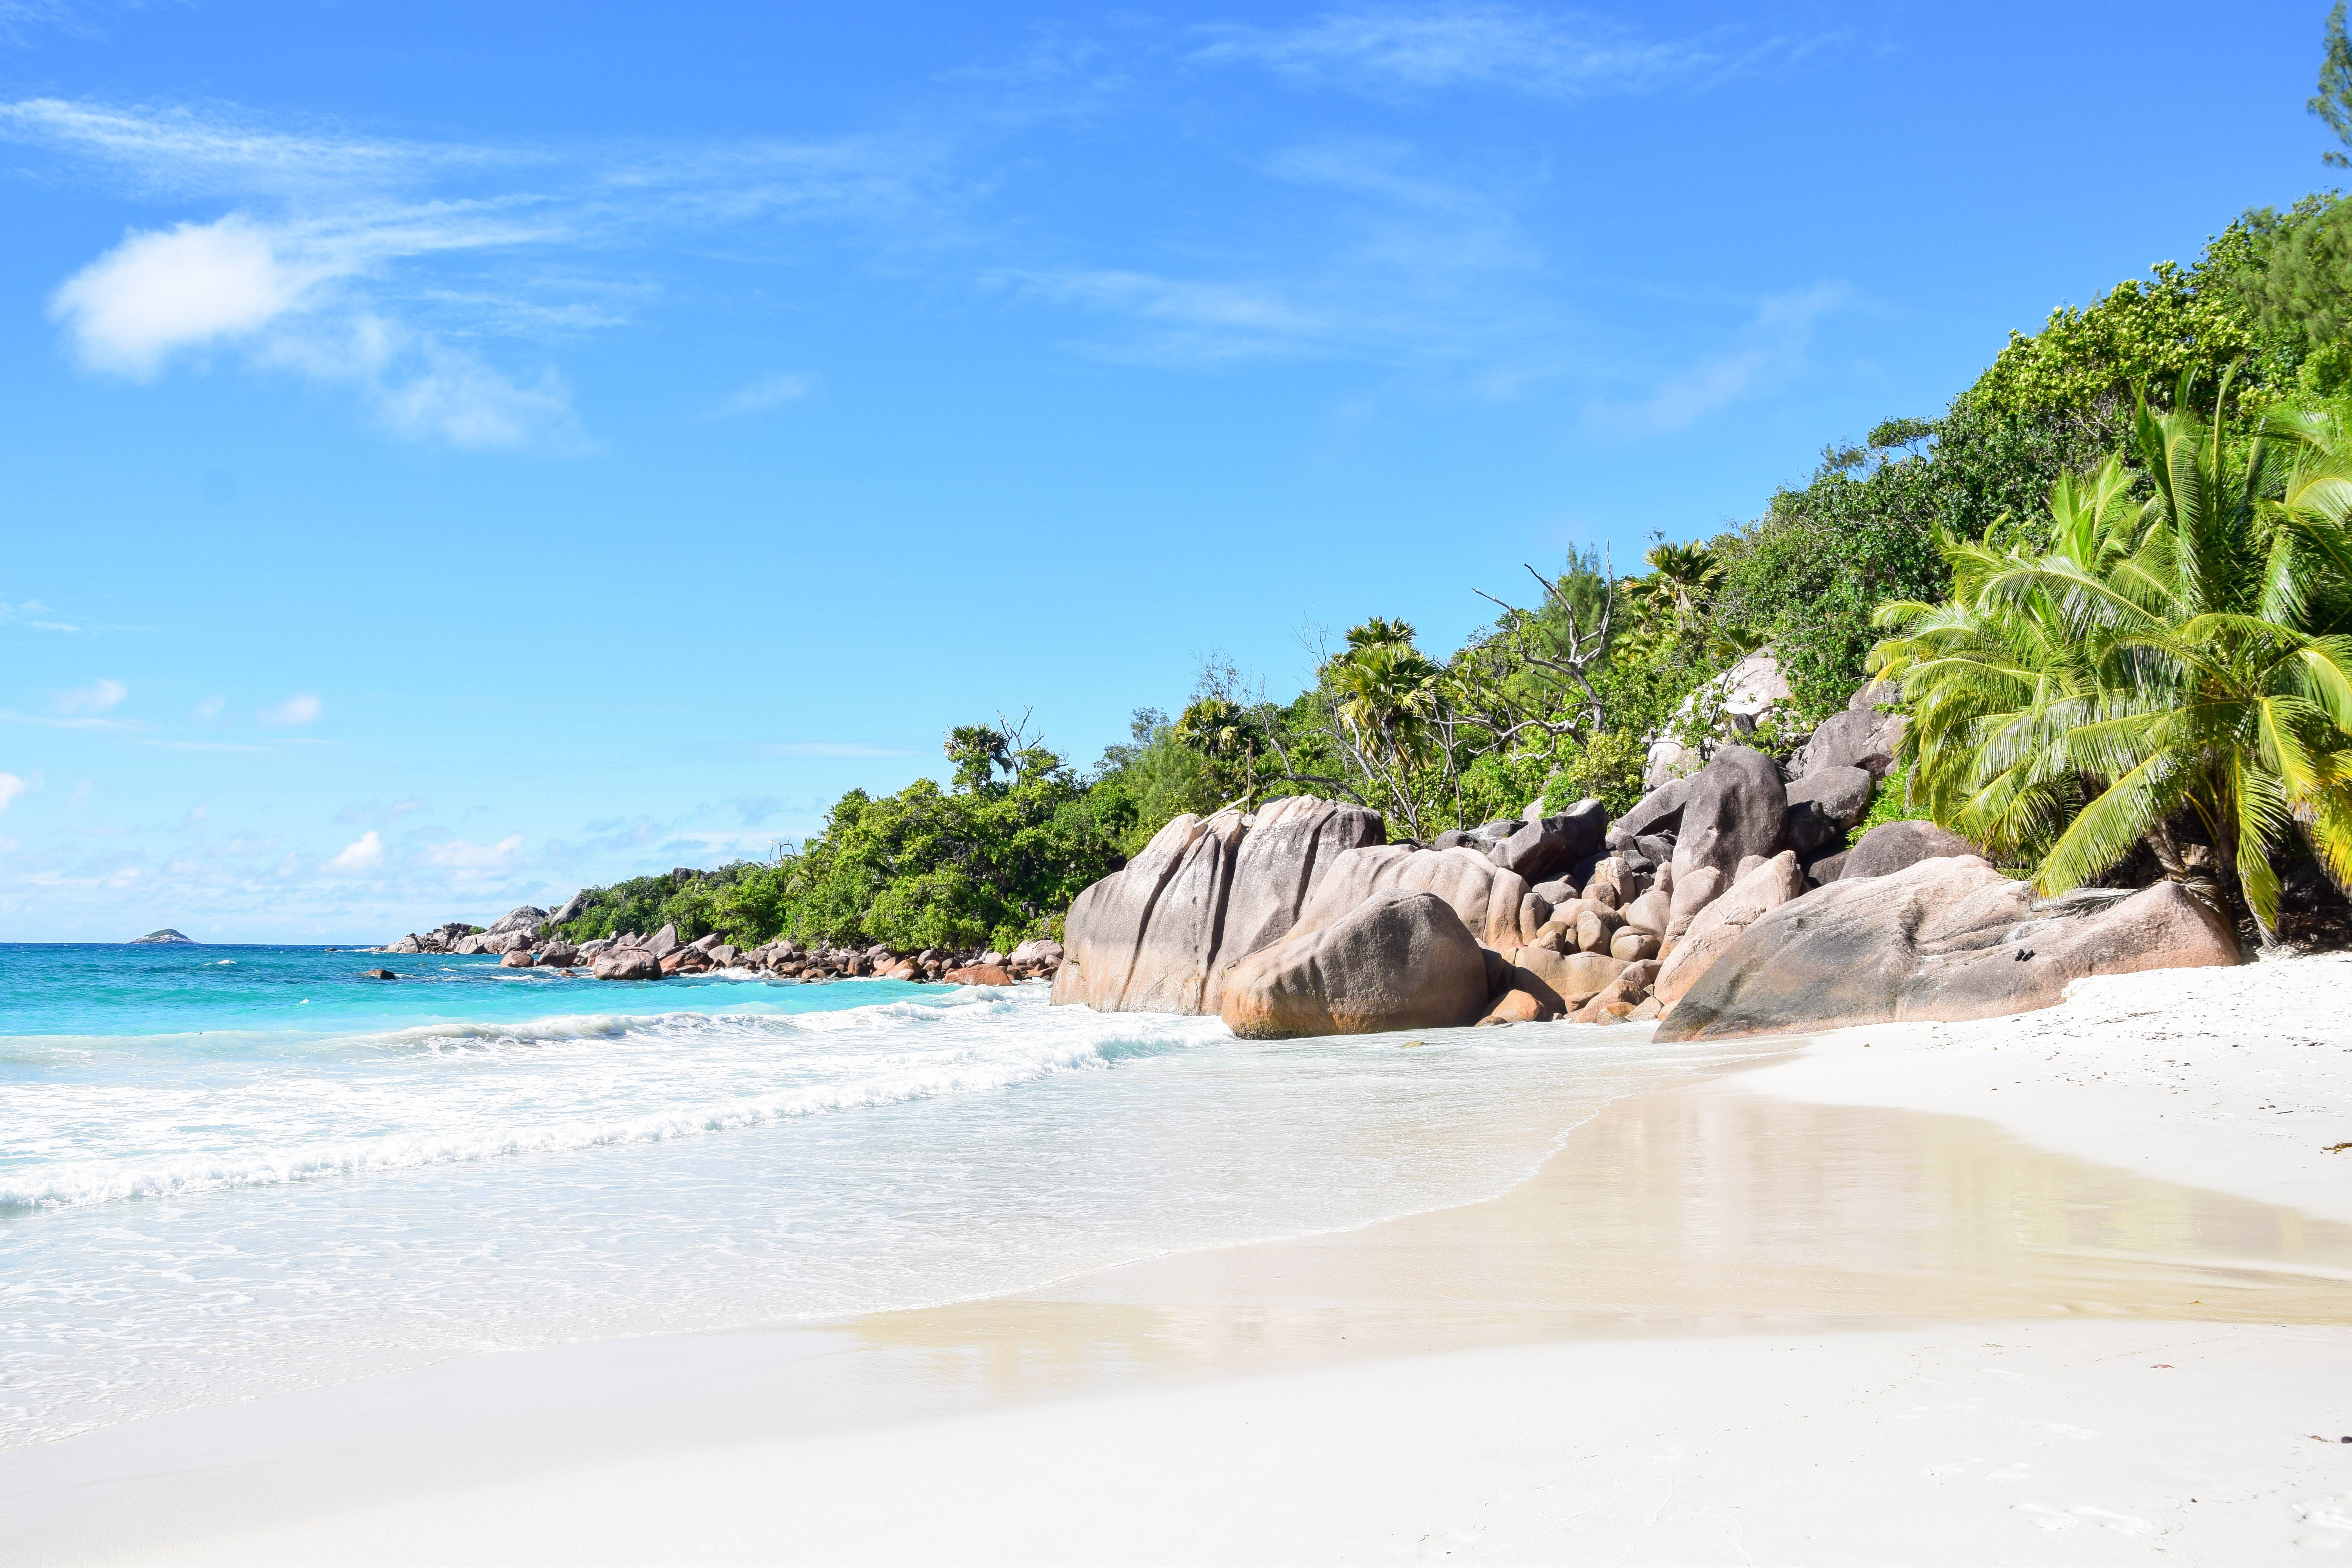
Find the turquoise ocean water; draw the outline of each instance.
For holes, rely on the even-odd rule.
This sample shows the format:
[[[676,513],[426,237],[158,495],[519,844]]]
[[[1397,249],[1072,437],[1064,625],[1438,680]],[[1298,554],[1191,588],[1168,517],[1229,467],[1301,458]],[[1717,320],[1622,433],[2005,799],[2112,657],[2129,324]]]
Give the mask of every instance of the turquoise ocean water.
[[[738,973],[625,985],[500,968],[494,959],[405,957],[287,947],[0,945],[0,1446],[44,1440],[145,1415],[414,1366],[470,1350],[772,1323],[985,1295],[1161,1252],[1346,1226],[1498,1193],[1521,1178],[1598,1104],[1700,1066],[1705,1049],[1649,1047],[1641,1031],[1530,1027],[1271,1044],[1235,1041],[1217,1020],[1051,1007],[1042,984],[995,991],[868,981],[800,987]]]

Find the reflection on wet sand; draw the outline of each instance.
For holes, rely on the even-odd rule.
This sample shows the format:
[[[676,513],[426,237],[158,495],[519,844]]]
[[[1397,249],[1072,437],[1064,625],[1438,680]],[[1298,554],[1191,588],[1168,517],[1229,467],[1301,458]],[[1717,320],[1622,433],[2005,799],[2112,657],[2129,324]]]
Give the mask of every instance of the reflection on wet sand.
[[[1098,1388],[1106,1379],[1256,1371],[1341,1358],[1549,1339],[1893,1326],[1921,1320],[2113,1316],[2278,1323],[2352,1323],[2352,1227],[2037,1150],[1975,1119],[1787,1102],[1743,1094],[1734,1079],[1617,1101],[1577,1131],[1535,1178],[1501,1198],[1338,1234],[1163,1258],[1003,1299],[861,1318],[845,1331],[901,1369],[999,1398]]]

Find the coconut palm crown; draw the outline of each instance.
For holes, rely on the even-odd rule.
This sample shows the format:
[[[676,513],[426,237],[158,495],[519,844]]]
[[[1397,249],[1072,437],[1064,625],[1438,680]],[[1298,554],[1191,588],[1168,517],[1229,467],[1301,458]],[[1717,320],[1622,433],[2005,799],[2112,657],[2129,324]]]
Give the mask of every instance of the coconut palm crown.
[[[2145,842],[2168,874],[2252,916],[2265,942],[2273,939],[2280,889],[2273,857],[2298,828],[2338,884],[2352,882],[2352,441],[2332,412],[2274,414],[2250,441],[2234,441],[2224,420],[2228,378],[2210,419],[2194,412],[2187,381],[2161,416],[2140,397],[2133,428],[2137,473],[2116,457],[2092,474],[2061,479],[2038,526],[1999,523],[1981,542],[1942,540],[1954,587],[1948,603],[1883,605],[1877,623],[1896,634],[1873,649],[1872,671],[1899,681],[1915,717],[1904,746],[1922,805],[2001,858],[2032,865],[2038,891],[2061,894],[2106,872]],[[2184,847],[2182,827],[2191,822],[2210,850]]]

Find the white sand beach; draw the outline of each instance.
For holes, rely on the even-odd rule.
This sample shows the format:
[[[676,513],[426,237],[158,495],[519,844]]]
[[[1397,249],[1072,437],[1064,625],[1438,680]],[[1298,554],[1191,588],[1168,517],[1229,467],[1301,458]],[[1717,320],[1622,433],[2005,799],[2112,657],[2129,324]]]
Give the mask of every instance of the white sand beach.
[[[2090,981],[2050,1013],[1961,1026],[1902,1026],[1759,1044],[1748,1064],[1678,1089],[1617,1100],[1577,1130],[1533,1178],[1498,1199],[1329,1235],[1157,1258],[1006,1298],[768,1332],[645,1339],[456,1359],[416,1373],[151,1419],[0,1455],[0,1563],[1260,1563],[1454,1560],[1579,1563],[2271,1563],[2352,1552],[2352,1073],[2351,957]]]

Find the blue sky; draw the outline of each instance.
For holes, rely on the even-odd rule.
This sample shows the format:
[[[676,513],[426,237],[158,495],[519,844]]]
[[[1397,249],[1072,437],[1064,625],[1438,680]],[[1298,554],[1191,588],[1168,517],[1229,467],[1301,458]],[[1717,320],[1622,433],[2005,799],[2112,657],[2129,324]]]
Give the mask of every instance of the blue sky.
[[[2188,258],[2238,211],[2326,184],[2325,129],[2307,116],[2325,6],[1771,5],[97,5],[0,0],[0,940],[116,940],[166,923],[204,940],[370,940],[671,865],[710,863],[814,830],[838,793],[936,773],[948,725],[1021,710],[1082,763],[1124,734],[1132,708],[1181,704],[1202,656],[1223,654],[1282,695],[1307,677],[1311,639],[1374,613],[1410,617],[1442,649],[1480,623],[1483,599],[1579,545],[1632,563],[1650,538],[1716,532],[1883,416],[1935,412],[2018,329],[2164,258]]]

